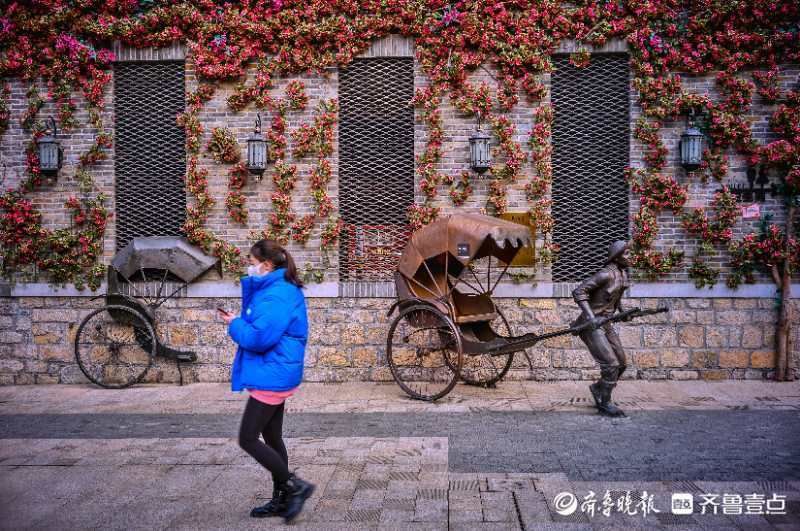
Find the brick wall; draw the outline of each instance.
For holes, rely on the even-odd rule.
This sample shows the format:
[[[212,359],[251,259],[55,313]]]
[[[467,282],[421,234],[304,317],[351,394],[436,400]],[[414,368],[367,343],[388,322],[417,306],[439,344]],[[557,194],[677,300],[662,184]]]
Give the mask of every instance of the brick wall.
[[[661,137],[669,152],[663,173],[674,176],[680,184],[689,184],[688,201],[684,207],[685,211],[707,206],[723,184],[747,183],[746,175],[747,165],[743,157],[732,148],[726,151],[729,161],[728,176],[721,183],[712,179],[706,184],[697,179],[687,179],[685,171],[681,168],[678,143],[686,125],[684,120],[663,121]],[[669,211],[658,214],[659,235],[655,248],[663,251],[673,247],[686,251],[685,267],[666,276],[663,281],[687,281],[686,269],[700,244],[698,239],[688,235],[681,225],[681,220]],[[762,145],[777,139],[776,135],[770,131],[769,120],[777,106],[765,104],[758,94],[754,93],[752,106],[747,116],[752,124],[753,138]],[[714,76],[696,76],[682,75],[682,85],[687,93],[708,94],[713,101],[721,100]],[[772,221],[783,226],[785,213],[781,198],[767,194],[766,201],[761,204],[761,212],[772,216]],[[782,65],[780,81],[781,91],[795,89],[800,79],[800,67],[796,65]],[[716,248],[713,254],[704,256],[704,261],[714,267],[721,270],[720,281],[724,283],[730,254],[723,248]],[[744,220],[740,218],[732,228],[735,240],[748,233],[757,232],[759,220]],[[632,138],[631,166],[643,166],[644,148],[640,142]],[[632,124],[641,114],[641,110],[636,103],[636,93],[632,90],[632,105],[631,112]],[[632,195],[630,206],[631,216],[639,209],[638,198]],[[752,81],[750,74],[741,74],[738,76]],[[776,183],[778,178],[770,173],[771,182]]]
[[[240,247],[247,248],[252,242],[249,238],[250,231],[260,231],[267,227],[267,220],[272,210],[271,195],[274,190],[270,166],[259,183],[251,177],[242,192],[245,197],[250,220],[246,226],[236,223],[229,218],[224,201],[228,191],[228,178],[229,164],[216,164],[205,149],[205,141],[199,159],[199,166],[208,169],[209,192],[217,201],[209,216],[207,227],[219,236]],[[292,195],[293,201],[292,208],[297,217],[313,213],[313,201],[309,191],[310,185],[310,174],[317,161],[312,155],[298,160],[291,156],[292,143],[290,134],[304,124],[310,124],[313,120],[320,101],[337,97],[338,79],[336,70],[329,70],[327,79],[316,76],[305,76],[276,80],[275,87],[269,93],[276,99],[284,96],[286,85],[293,80],[300,80],[305,86],[308,102],[306,109],[299,111],[288,111],[286,116],[288,145],[286,162],[298,166],[298,182]],[[245,156],[246,139],[251,135],[258,111],[251,106],[239,113],[233,113],[228,107],[226,101],[234,92],[234,85],[229,83],[220,86],[211,100],[205,104],[198,117],[205,128],[206,141],[214,127],[225,127],[231,130],[237,138]],[[318,224],[305,246],[293,243],[289,246],[300,269],[307,263],[316,269],[322,266]],[[331,159],[332,175],[328,191],[334,204],[338,203],[338,166],[336,156],[339,147],[334,142],[334,154]],[[329,257],[331,265],[326,272],[327,280],[334,280],[336,276],[337,255],[331,252]],[[196,90],[197,83],[192,66],[187,65],[187,91]],[[261,113],[263,131],[268,131],[271,115],[268,111]]]
[[[251,221],[245,227],[229,219],[224,203],[228,188],[228,165],[216,164],[203,148],[199,165],[208,170],[210,192],[217,202],[209,218],[208,227],[224,238],[244,248],[248,245],[250,232],[264,229],[271,209],[270,196],[274,188],[268,171],[261,182],[250,179],[244,190]],[[79,127],[61,136],[66,158],[57,182],[39,189],[30,196],[44,215],[45,226],[52,229],[70,222],[62,204],[68,195],[79,194],[74,177],[78,156],[92,144],[93,131],[87,124],[87,109],[79,94],[74,99],[78,107],[76,117]],[[7,170],[5,186],[15,186],[25,174],[24,148],[29,137],[17,120],[26,107],[25,92],[28,86],[17,80],[11,80],[11,118],[8,131],[0,140],[0,154]],[[476,124],[475,119],[463,117],[445,97],[441,108],[444,130],[443,156],[436,168],[452,176],[469,169],[468,138]],[[228,127],[237,136],[243,151],[256,117],[256,110],[251,106],[239,113],[232,113],[225,101],[235,90],[233,82],[220,85],[213,99],[206,104],[199,115],[205,130],[204,145],[213,127]],[[722,183],[688,181],[679,163],[678,140],[685,127],[682,121],[666,121],[661,136],[670,150],[665,173],[675,175],[679,182],[689,184],[689,200],[685,209],[705,206]],[[295,78],[305,83],[310,102],[304,111],[289,111],[287,137],[303,123],[311,123],[319,100],[338,97],[337,69],[329,69],[324,76],[310,75]],[[659,214],[659,238],[655,247],[662,249],[674,246],[687,251],[687,265],[700,242],[683,231],[679,220],[670,211]],[[312,201],[309,192],[309,176],[315,160],[311,157],[296,161],[289,155],[287,162],[298,165],[299,181],[293,196],[293,209],[298,216],[312,212]],[[755,138],[763,144],[773,139],[767,122],[775,106],[765,104],[756,93],[750,114]],[[515,139],[527,151],[527,138],[532,126],[532,106],[521,93],[520,102],[508,116],[517,127]],[[318,226],[306,245],[289,244],[299,264],[309,263],[314,267],[323,267]],[[110,158],[91,168],[99,191],[107,195],[112,212],[114,205],[113,150]],[[485,206],[490,180],[487,173],[473,179],[474,194],[461,209],[475,211]],[[684,76],[684,86],[688,92],[707,93],[713,98],[719,97],[713,76]],[[524,177],[508,187],[508,211],[525,211],[528,207],[523,188],[528,179]],[[746,166],[742,158],[730,149],[730,171],[725,183],[745,182]],[[782,89],[794,88],[800,75],[800,66],[783,65],[781,80]],[[775,222],[782,222],[784,210],[777,199],[769,196],[761,211],[771,214]],[[415,150],[419,154],[424,148],[428,131],[416,111]],[[107,230],[104,243],[104,260],[108,263],[114,252],[115,222],[112,218]],[[485,82],[494,87],[496,73],[490,68],[481,68],[471,76],[470,83]],[[331,160],[333,171],[329,194],[336,204],[338,196],[337,147],[336,142]],[[106,127],[113,128],[113,87],[108,86],[103,117]],[[631,136],[630,164],[642,166],[643,146]],[[724,249],[718,249],[706,260],[723,270],[727,267],[728,255]],[[445,215],[455,209],[443,185],[436,203]],[[758,221],[739,220],[733,229],[736,237],[755,230]],[[193,64],[186,62],[186,90],[191,91],[197,87]],[[630,87],[631,124],[641,115],[635,91]],[[337,255],[331,252],[325,280],[336,281]],[[289,79],[279,79],[271,93],[274,98],[282,97]],[[688,281],[685,267],[666,277],[664,281]],[[414,86],[423,87],[428,81],[417,64]],[[47,102],[39,114],[40,119],[55,114],[54,106]],[[607,52],[625,50],[621,43],[611,43],[600,51]],[[638,199],[631,194],[629,209],[632,214],[638,210]],[[546,268],[537,274],[538,281],[550,280],[550,271]],[[175,59],[181,50],[171,50],[170,54],[152,57]],[[534,170],[529,160],[523,175],[531,176]],[[419,186],[415,186],[418,201],[422,200]],[[268,124],[269,112],[261,115]],[[41,93],[46,95],[46,87],[40,86]],[[549,75],[542,79],[549,86]],[[561,51],[569,51],[566,43]]]
[[[72,98],[77,107],[74,117],[78,125],[72,132],[59,131],[59,139],[64,152],[63,167],[54,183],[44,185],[27,196],[43,214],[42,224],[47,230],[67,226],[70,221],[69,214],[62,206],[69,196],[81,196],[75,177],[79,157],[93,144],[95,131],[88,123],[88,108],[81,94],[75,93]],[[7,132],[0,137],[0,160],[5,179],[0,174],[0,189],[16,188],[26,175],[26,149],[31,136],[20,124],[20,119],[27,108],[26,94],[29,85],[17,79],[9,79],[8,83],[10,90],[10,118]],[[95,193],[103,193],[108,197],[107,206],[114,211],[114,171],[113,156],[92,166],[91,171],[96,187]],[[103,123],[107,131],[113,130],[113,87],[110,83],[103,94],[106,104],[101,113]],[[107,263],[112,258],[115,247],[115,221],[113,217],[109,222],[103,243],[103,258]],[[36,83],[40,94],[46,101],[38,116],[40,121],[57,116],[56,106],[46,99],[47,87],[42,83]]]

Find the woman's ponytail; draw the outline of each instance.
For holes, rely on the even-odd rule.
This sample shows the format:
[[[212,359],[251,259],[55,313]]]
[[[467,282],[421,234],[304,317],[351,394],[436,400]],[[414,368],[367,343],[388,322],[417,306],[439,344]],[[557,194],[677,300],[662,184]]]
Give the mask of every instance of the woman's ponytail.
[[[303,287],[303,281],[299,278],[298,273],[294,259],[288,251],[284,250],[286,261],[286,268],[285,277],[287,281],[293,284],[298,287]]]
[[[257,242],[251,247],[250,254],[256,258],[260,262],[267,261],[271,262],[275,269],[282,268],[286,269],[284,276],[287,281],[298,287],[303,287],[303,282],[299,277],[294,259],[288,251],[277,242],[273,240],[263,239]]]

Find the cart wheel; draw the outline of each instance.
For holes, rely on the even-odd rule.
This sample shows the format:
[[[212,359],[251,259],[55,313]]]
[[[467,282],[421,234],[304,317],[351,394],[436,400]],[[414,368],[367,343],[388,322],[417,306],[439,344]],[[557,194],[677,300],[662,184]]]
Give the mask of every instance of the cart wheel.
[[[493,356],[487,354],[477,355],[465,355],[460,373],[463,381],[467,384],[488,387],[493,385],[502,379],[511,368],[515,353]],[[491,328],[500,335],[511,336],[511,330],[507,320],[500,310],[496,309],[498,316],[490,324]]]
[[[451,391],[457,382],[462,360],[462,352],[461,339],[454,324],[443,314],[432,307],[415,306],[402,311],[392,323],[388,333],[386,354],[392,375],[400,387],[412,398],[429,401],[437,400]]]
[[[150,367],[157,348],[155,332],[152,327],[142,314],[126,306],[110,305],[91,312],[81,323],[75,336],[75,356],[81,370],[90,381],[105,388],[123,388],[140,382]]]

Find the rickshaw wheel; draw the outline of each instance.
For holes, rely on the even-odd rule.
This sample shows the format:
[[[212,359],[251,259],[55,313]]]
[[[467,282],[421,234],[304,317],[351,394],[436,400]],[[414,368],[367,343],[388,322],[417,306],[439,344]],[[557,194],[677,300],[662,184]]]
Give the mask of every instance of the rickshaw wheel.
[[[505,377],[513,363],[514,353],[492,356],[487,354],[475,355],[465,355],[463,361],[460,372],[461,378],[466,384],[487,387],[492,386]],[[501,311],[496,308],[498,316],[491,324],[493,330],[507,337],[512,335],[510,325]]]
[[[131,308],[119,305],[109,305],[92,312],[82,321],[77,330],[74,343],[76,360],[82,372],[91,382],[106,388],[124,388],[140,382],[152,364],[157,346],[155,333],[152,326],[142,314]]]
[[[448,317],[433,307],[427,306],[414,306],[401,311],[392,323],[388,332],[386,354],[391,372],[398,385],[412,398],[428,401],[434,401],[448,394],[458,381],[462,360],[462,350],[461,339],[456,327]]]

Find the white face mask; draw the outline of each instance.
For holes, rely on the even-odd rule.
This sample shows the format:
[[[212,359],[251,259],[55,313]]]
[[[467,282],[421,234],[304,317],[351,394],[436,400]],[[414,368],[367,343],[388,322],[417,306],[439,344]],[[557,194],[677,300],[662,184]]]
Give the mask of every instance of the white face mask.
[[[263,271],[265,272],[260,272],[260,266],[263,264],[260,264],[256,265],[249,265],[247,269],[247,273],[249,276],[258,277],[263,276],[269,273],[269,270]]]

